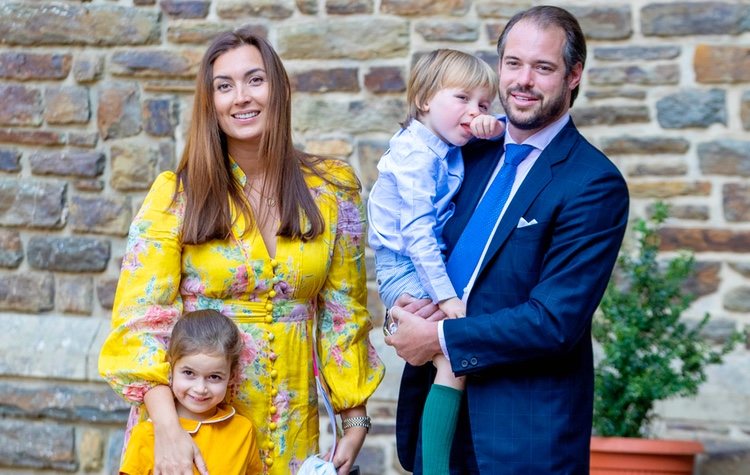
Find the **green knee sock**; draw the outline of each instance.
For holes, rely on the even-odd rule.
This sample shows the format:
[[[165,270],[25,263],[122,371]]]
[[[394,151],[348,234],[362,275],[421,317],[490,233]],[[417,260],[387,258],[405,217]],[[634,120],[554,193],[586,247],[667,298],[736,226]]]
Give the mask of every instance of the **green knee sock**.
[[[449,471],[450,452],[455,431],[462,394],[462,391],[442,385],[433,384],[427,397],[422,418],[422,451],[423,471],[424,475],[447,475]]]

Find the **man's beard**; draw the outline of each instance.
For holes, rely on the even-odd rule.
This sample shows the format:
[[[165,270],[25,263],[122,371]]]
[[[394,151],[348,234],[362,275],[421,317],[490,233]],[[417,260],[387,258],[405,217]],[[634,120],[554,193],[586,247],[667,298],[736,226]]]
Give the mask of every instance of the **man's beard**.
[[[569,99],[565,93],[568,84],[566,80],[560,94],[547,102],[543,98],[539,103],[541,108],[531,111],[531,115],[522,118],[509,106],[507,98],[513,93],[519,92],[532,95],[539,100],[540,96],[532,91],[534,90],[517,87],[508,90],[506,94],[501,94],[499,98],[509,122],[517,128],[521,130],[534,130],[543,128],[556,120],[564,111]]]

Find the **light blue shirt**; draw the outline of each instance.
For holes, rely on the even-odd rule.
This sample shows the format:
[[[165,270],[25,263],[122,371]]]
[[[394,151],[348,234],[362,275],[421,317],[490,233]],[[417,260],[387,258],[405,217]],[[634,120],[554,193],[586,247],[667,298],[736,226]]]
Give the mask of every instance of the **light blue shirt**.
[[[464,169],[460,149],[443,141],[417,120],[412,120],[408,127],[397,132],[389,141],[389,148],[381,158],[378,165],[379,175],[369,195],[368,202],[369,229],[368,236],[369,245],[374,250],[385,248],[411,259],[424,290],[436,302],[457,296],[446,272],[442,252],[445,248],[442,232],[446,222],[453,214],[454,205],[451,201],[458,190],[463,179]]]

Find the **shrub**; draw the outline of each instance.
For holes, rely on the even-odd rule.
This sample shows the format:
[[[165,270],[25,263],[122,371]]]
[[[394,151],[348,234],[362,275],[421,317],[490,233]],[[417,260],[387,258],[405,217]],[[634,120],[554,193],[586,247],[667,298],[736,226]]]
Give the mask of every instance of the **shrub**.
[[[636,246],[633,253],[622,252],[593,323],[593,337],[602,347],[603,357],[596,366],[594,421],[594,432],[601,436],[642,437],[653,416],[654,402],[676,396],[694,396],[706,378],[705,370],[708,365],[722,363],[722,357],[732,350],[742,336],[736,331],[721,348],[716,349],[703,336],[702,331],[709,321],[711,315],[707,314],[696,324],[690,325],[680,319],[682,314],[694,300],[694,296],[683,291],[685,281],[693,274],[695,261],[691,253],[684,251],[665,261],[659,259],[659,239],[658,228],[668,216],[668,207],[662,203],[657,203],[651,218],[637,220],[634,227]]]

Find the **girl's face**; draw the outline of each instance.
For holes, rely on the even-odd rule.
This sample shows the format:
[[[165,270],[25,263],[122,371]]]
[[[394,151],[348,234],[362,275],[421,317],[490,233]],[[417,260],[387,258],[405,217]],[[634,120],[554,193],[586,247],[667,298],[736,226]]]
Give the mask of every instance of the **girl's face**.
[[[178,417],[201,421],[211,417],[216,413],[216,406],[224,401],[231,375],[230,363],[225,356],[200,353],[185,356],[177,360],[172,368],[172,391],[176,400]]]
[[[224,53],[214,61],[212,83],[214,104],[219,122],[219,126],[226,136],[230,154],[239,147],[245,148],[249,145],[257,147],[268,122],[264,112],[269,98],[269,88],[264,64],[259,50],[255,46],[244,45]]]
[[[428,101],[422,105],[418,120],[444,141],[457,146],[464,146],[473,136],[470,129],[471,121],[479,115],[488,113],[493,99],[488,88],[478,88],[469,90],[458,88],[445,88],[440,90]]]

